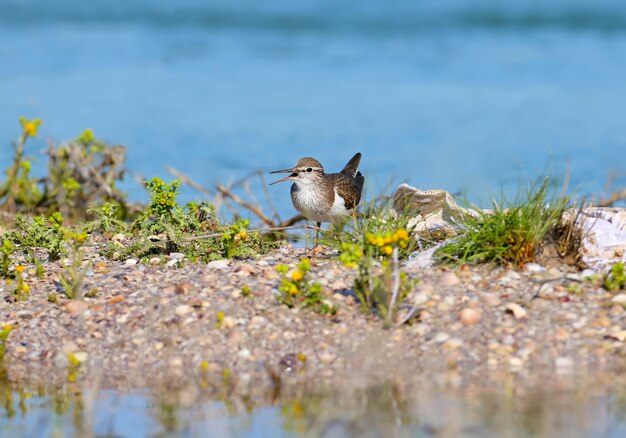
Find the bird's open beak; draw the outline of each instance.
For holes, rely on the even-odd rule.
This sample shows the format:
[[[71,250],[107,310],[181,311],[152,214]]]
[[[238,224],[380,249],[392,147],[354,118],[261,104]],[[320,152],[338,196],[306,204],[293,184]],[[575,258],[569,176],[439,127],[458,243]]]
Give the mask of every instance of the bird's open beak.
[[[294,168],[290,168],[290,169],[279,170],[270,172],[271,174],[284,173],[289,173],[291,174],[271,183],[268,185],[272,185],[281,182],[293,179],[298,175],[295,171],[294,173]]]

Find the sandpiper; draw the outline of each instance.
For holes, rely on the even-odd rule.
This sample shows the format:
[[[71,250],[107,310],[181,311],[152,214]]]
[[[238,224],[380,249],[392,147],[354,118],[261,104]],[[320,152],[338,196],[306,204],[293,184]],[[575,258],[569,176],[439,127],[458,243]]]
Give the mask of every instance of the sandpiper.
[[[335,222],[350,214],[359,203],[364,183],[364,176],[357,170],[362,154],[357,152],[339,173],[325,173],[324,168],[318,160],[309,157],[301,158],[292,168],[270,172],[273,174],[278,173],[289,173],[289,175],[274,182],[269,185],[290,180],[294,182],[291,187],[291,197],[294,207],[308,219],[317,223],[314,245],[316,245],[319,230],[322,222]]]

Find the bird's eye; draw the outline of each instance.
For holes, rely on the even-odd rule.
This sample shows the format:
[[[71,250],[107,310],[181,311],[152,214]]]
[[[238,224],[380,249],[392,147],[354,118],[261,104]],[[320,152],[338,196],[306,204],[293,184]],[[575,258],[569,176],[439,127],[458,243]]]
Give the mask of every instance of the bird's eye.
[[[306,172],[312,172],[312,168],[310,167],[306,169]]]

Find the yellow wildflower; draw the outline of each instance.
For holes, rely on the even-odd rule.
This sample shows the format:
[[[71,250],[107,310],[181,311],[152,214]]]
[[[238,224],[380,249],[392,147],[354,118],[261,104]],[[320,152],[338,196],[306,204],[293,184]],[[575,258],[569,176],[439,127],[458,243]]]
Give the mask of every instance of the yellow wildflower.
[[[303,273],[299,270],[294,270],[292,273],[292,280],[297,282],[303,279]]]
[[[399,229],[401,230],[396,231],[395,236],[396,240],[400,241],[407,240],[408,240],[409,236],[408,231],[404,229]]]
[[[248,236],[248,235],[246,230],[243,230],[237,234],[237,237],[241,240],[246,240]]]
[[[305,271],[308,271],[310,268],[310,263],[308,259],[306,258],[302,258],[300,264],[300,268]]]
[[[382,247],[382,252],[386,255],[388,256],[392,254],[393,250],[393,248],[391,246],[387,245]]]
[[[95,137],[92,129],[88,128],[81,133],[81,134],[79,138],[80,141],[86,144],[86,143],[90,143],[94,141]]]
[[[24,272],[26,268],[22,265],[18,265],[15,267],[15,271],[19,273],[20,273]]]
[[[289,288],[289,293],[292,295],[297,295],[298,291],[298,289],[296,285],[295,284],[291,284]]]
[[[23,129],[23,133],[25,137],[34,137],[37,135],[38,129],[42,122],[40,119],[27,120],[26,118],[20,116],[19,121]]]

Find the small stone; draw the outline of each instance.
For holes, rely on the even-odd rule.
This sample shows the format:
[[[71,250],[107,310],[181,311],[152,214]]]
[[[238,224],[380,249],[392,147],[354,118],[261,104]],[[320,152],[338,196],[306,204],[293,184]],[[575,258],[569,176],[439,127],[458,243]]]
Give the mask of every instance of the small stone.
[[[222,326],[227,329],[231,329],[235,327],[236,323],[236,321],[233,317],[229,316],[225,316],[223,320],[222,321]]]
[[[73,353],[74,358],[79,362],[81,362],[82,363],[87,361],[88,357],[88,353],[83,351],[80,351]]]
[[[463,308],[460,313],[460,319],[462,324],[467,325],[473,325],[477,323],[481,320],[482,316],[481,311],[471,308]]]
[[[492,307],[495,307],[501,304],[501,300],[500,299],[497,295],[491,293],[487,293],[483,295],[483,298],[486,304]]]
[[[551,301],[543,298],[537,297],[538,298],[534,298],[529,304],[529,308],[530,307],[533,309],[546,309],[550,307]]]
[[[99,273],[105,273],[108,271],[107,264],[107,263],[103,261],[99,261],[94,264],[94,272]]]
[[[437,343],[442,343],[446,341],[450,338],[450,335],[444,332],[440,332],[436,334],[434,340]]]
[[[170,367],[178,368],[183,366],[183,362],[182,358],[178,357],[174,357],[170,359],[169,362]]]
[[[153,257],[149,259],[149,263],[152,265],[159,265],[161,262],[161,258],[159,257]]]
[[[133,266],[137,264],[139,260],[130,258],[131,259],[127,259],[124,264],[127,266]]]
[[[555,361],[555,366],[557,369],[564,370],[568,370],[573,368],[574,366],[574,362],[572,358],[568,357],[558,357]]]
[[[225,259],[221,259],[223,260],[215,260],[211,261],[207,264],[207,268],[212,269],[221,270],[225,269],[229,267],[229,260]]]
[[[513,281],[518,281],[521,279],[521,275],[518,272],[514,271],[508,271],[505,276],[502,277],[500,281],[504,283],[515,282]]]
[[[517,357],[511,357],[509,360],[509,365],[513,368],[520,368],[524,366],[524,362],[521,358]]]
[[[107,303],[112,305],[120,303],[124,301],[125,299],[126,298],[122,295],[115,295],[107,300]]]
[[[251,355],[250,349],[244,348],[240,350],[239,349],[238,356],[243,359],[248,359]]]
[[[507,312],[512,313],[516,319],[521,319],[526,317],[527,315],[527,311],[520,305],[516,303],[507,303],[506,308]]]
[[[542,266],[536,263],[526,263],[524,266],[524,270],[531,273],[536,273],[545,271],[546,269]]]
[[[609,315],[612,316],[621,316],[625,311],[624,305],[618,304],[613,304],[609,310]]]
[[[611,333],[608,335],[607,336],[608,338],[617,340],[621,342],[624,342],[626,339],[626,330],[620,330]]]
[[[183,316],[191,312],[192,311],[192,307],[188,305],[184,304],[180,305],[178,305],[175,310],[176,315],[181,316]]]
[[[177,265],[182,261],[179,259],[173,259],[166,262],[166,267],[172,267]]]
[[[261,327],[266,325],[268,321],[265,317],[259,315],[255,315],[250,321],[250,325],[256,327]]]
[[[561,341],[569,339],[570,335],[568,331],[562,328],[558,328],[555,333],[555,337],[556,339]]]
[[[255,274],[256,273],[256,269],[252,266],[248,264],[245,264],[238,267],[235,272],[240,273],[245,273],[251,275]]]
[[[334,354],[326,352],[322,353],[319,356],[320,361],[327,364],[330,363],[334,361],[336,356]]]
[[[438,285],[443,287],[456,285],[460,283],[460,279],[459,278],[455,273],[451,272],[446,272],[440,277],[438,281]]]
[[[450,338],[450,339],[443,343],[442,348],[447,351],[454,350],[458,348],[463,345],[463,340],[459,338],[455,337],[454,338]]]
[[[588,269],[584,269],[581,273],[581,277],[584,279],[591,279],[595,277],[597,275],[595,271],[592,269],[586,268]]]
[[[622,293],[615,295],[611,300],[611,302],[616,304],[625,305],[626,307],[626,293]]]
[[[172,252],[174,253],[170,253],[169,256],[171,260],[181,260],[185,258],[185,254],[176,252]]]
[[[423,293],[418,293],[413,296],[413,297],[412,301],[414,306],[419,306],[427,302],[429,299],[427,295]]]
[[[18,318],[23,319],[32,319],[33,317],[33,313],[27,310],[21,310],[16,313],[16,314]]]
[[[65,308],[69,313],[74,315],[78,314],[83,313],[89,308],[89,304],[83,301],[77,301],[73,300],[65,304]]]
[[[193,290],[193,286],[191,283],[187,282],[181,282],[183,283],[178,283],[175,287],[175,293],[179,295],[187,294],[191,292]]]
[[[72,354],[79,350],[79,348],[77,344],[73,340],[69,340],[64,342],[61,348],[61,352],[67,355]]]
[[[126,239],[126,236],[123,234],[118,233],[113,236],[112,235],[112,240],[118,242],[120,242]]]

